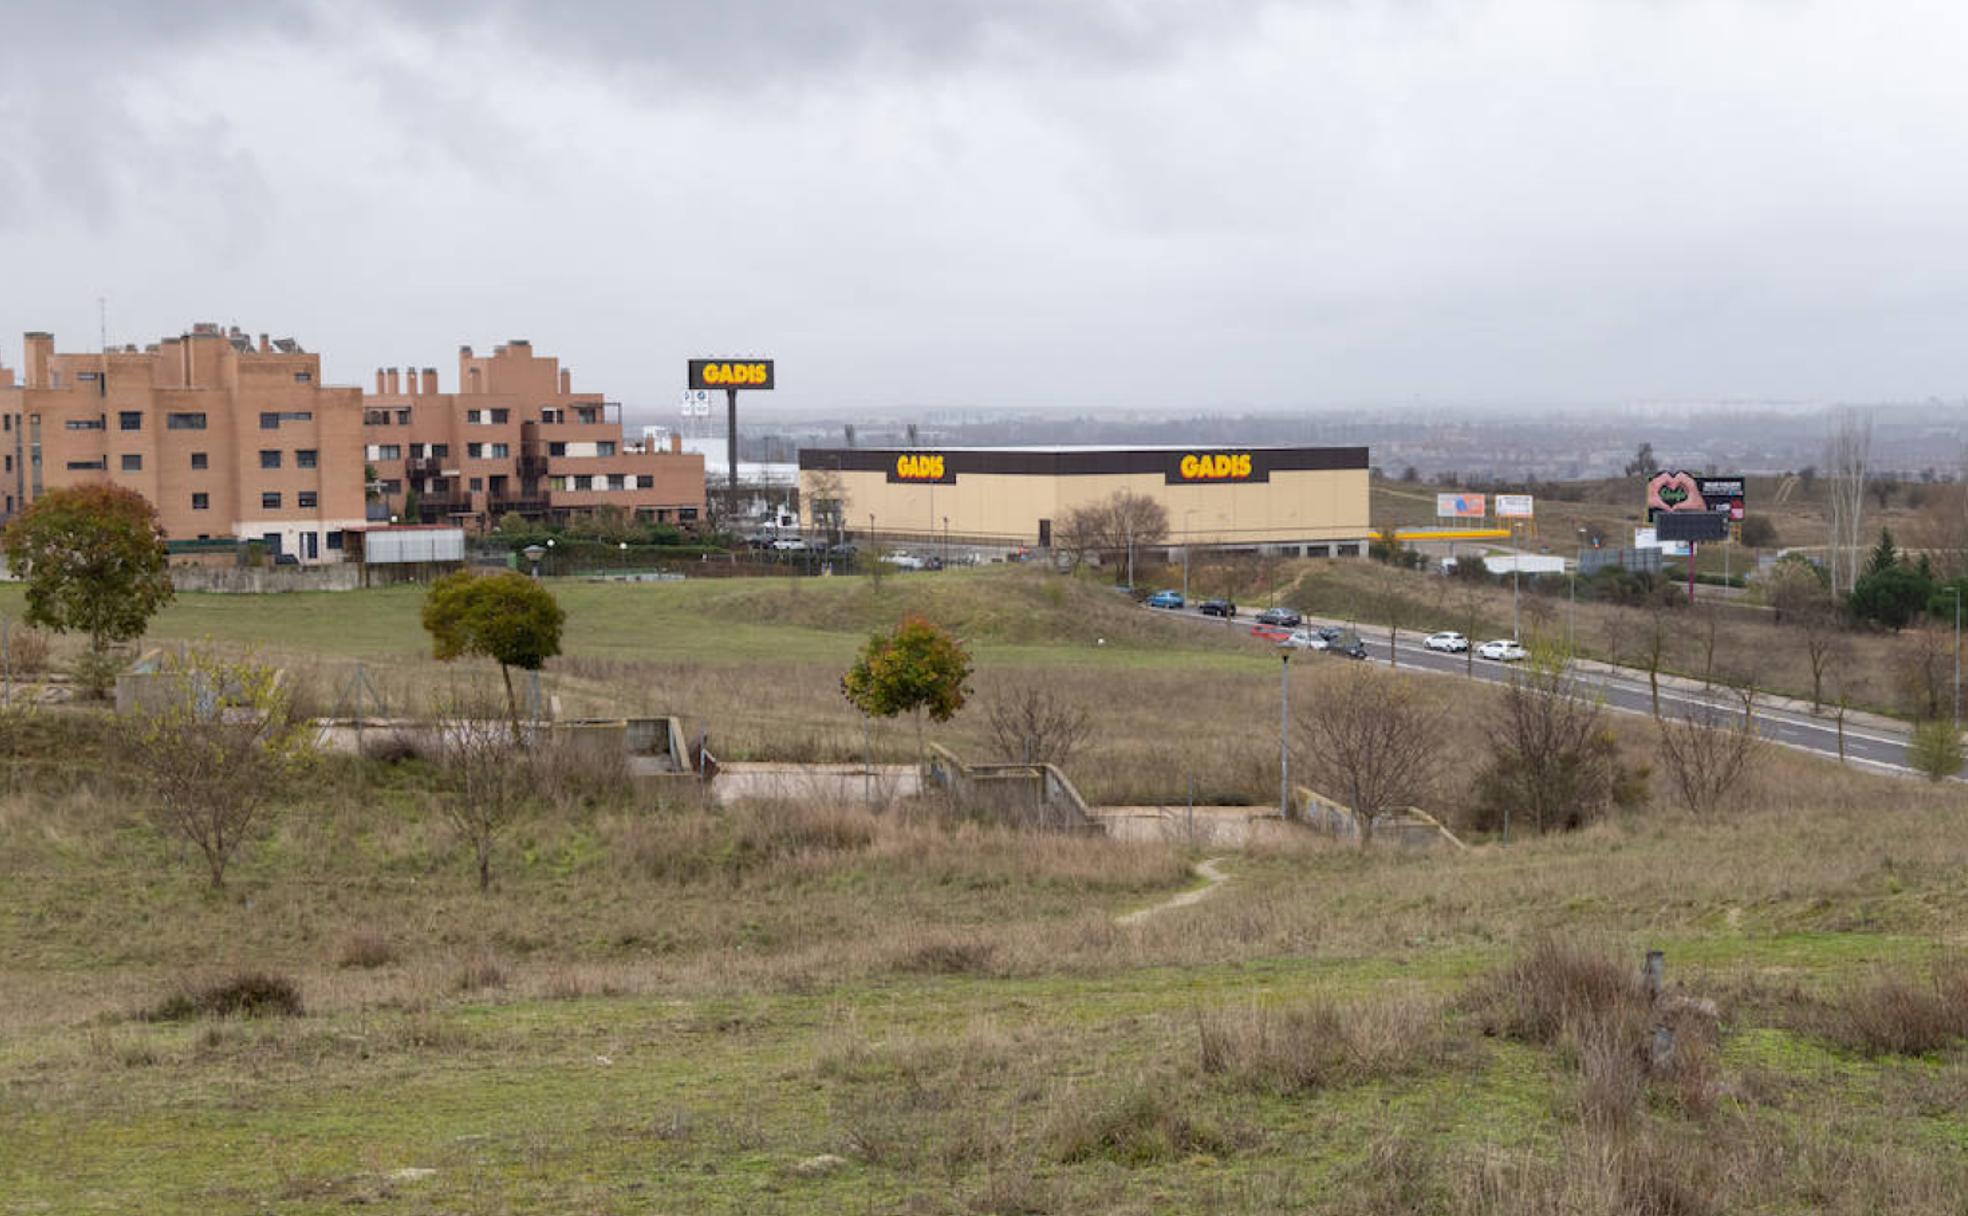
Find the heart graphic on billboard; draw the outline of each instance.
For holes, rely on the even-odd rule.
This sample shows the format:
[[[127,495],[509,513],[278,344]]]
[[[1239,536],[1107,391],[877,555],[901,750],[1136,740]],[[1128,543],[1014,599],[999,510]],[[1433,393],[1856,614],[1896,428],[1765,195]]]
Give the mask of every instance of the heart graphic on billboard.
[[[1707,509],[1696,478],[1684,471],[1656,473],[1648,482],[1647,506],[1650,511],[1703,510]]]

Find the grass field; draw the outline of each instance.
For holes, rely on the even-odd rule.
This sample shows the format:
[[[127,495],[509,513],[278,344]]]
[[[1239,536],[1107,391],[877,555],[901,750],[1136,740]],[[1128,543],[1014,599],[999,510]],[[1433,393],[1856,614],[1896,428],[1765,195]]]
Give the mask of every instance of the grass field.
[[[937,815],[767,804],[716,811],[571,795],[532,814],[498,845],[494,890],[481,895],[421,763],[327,762],[290,792],[216,894],[181,848],[160,840],[91,716],[56,714],[9,726],[0,867],[0,1213],[653,1212],[835,1213],[1954,1212],[1968,1187],[1968,984],[1958,960],[1968,896],[1968,809],[1955,787],[1891,781],[1796,757],[1764,767],[1721,816],[1701,821],[1676,808],[1657,779],[1650,804],[1570,835],[1448,853],[1366,852],[1309,839],[1224,857],[1229,881],[1200,902],[1122,928],[1114,920],[1192,887],[1187,846],[1024,834]],[[1276,787],[1275,658],[1235,635],[1149,618],[1099,586],[1002,571],[863,584],[564,585],[571,655],[554,663],[553,687],[598,705],[683,707],[745,754],[855,754],[860,731],[832,683],[867,627],[906,608],[952,622],[976,643],[979,698],[1033,679],[1098,712],[1096,736],[1070,771],[1104,801],[1180,794],[1188,782],[1259,802]],[[185,598],[160,619],[157,636],[246,639],[329,674],[359,655],[402,688],[445,678],[422,654],[414,591],[335,597]],[[213,986],[254,971],[294,984],[296,1016],[199,1016]],[[1456,715],[1437,762],[1452,775],[1473,771],[1491,691],[1430,679]],[[1665,950],[1672,1006],[1655,1015],[1635,990],[1643,950]],[[936,735],[974,753],[986,745],[975,707]],[[1311,702],[1338,667],[1307,664],[1294,695]],[[1633,759],[1649,758],[1646,723],[1613,724]],[[1650,1055],[1653,1023],[1675,1027],[1673,1054]],[[906,753],[904,727],[879,746]]]

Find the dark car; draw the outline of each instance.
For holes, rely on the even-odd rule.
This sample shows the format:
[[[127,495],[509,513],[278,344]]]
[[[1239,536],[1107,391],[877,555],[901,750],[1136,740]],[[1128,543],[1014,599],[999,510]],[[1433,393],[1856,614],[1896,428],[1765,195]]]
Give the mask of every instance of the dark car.
[[[1237,614],[1236,606],[1227,600],[1217,599],[1205,600],[1197,609],[1202,615],[1226,618],[1234,618]]]
[[[1272,607],[1261,611],[1256,618],[1258,624],[1278,626],[1288,629],[1297,627],[1303,622],[1300,614],[1288,608]]]
[[[1345,631],[1337,626],[1325,625],[1314,628],[1313,632],[1328,643],[1337,643]]]
[[[1349,634],[1331,643],[1328,649],[1328,653],[1356,660],[1365,660],[1369,657],[1367,649],[1357,634]]]

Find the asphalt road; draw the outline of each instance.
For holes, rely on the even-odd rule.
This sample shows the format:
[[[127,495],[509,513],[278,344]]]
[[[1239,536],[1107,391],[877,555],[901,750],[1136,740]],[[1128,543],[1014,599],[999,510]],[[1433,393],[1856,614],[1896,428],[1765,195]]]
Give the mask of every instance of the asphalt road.
[[[1386,629],[1350,624],[1367,645],[1372,662],[1395,662],[1400,668],[1500,682],[1511,679],[1518,665],[1475,659],[1472,666],[1465,655],[1429,651],[1420,644],[1427,633],[1402,631],[1398,651],[1391,654]],[[1840,753],[1839,728],[1833,718],[1816,716],[1792,703],[1774,704],[1759,700],[1753,712],[1758,733],[1773,743],[1837,759]],[[1906,763],[1907,728],[1886,726],[1869,716],[1860,723],[1848,720],[1843,733],[1846,761],[1898,775],[1916,775]],[[1581,664],[1572,678],[1581,686],[1600,692],[1608,709],[1650,717],[1654,707],[1646,672],[1594,663]],[[1684,681],[1663,678],[1660,693],[1661,710],[1666,716],[1686,715],[1708,706],[1735,721],[1742,712],[1734,693],[1703,690]],[[1143,609],[1194,621],[1200,626],[1247,634],[1255,621],[1255,610],[1246,610],[1228,622],[1187,608],[1180,610]],[[1298,661],[1323,662],[1350,661],[1316,651],[1293,651]],[[1307,617],[1307,624],[1347,624]]]

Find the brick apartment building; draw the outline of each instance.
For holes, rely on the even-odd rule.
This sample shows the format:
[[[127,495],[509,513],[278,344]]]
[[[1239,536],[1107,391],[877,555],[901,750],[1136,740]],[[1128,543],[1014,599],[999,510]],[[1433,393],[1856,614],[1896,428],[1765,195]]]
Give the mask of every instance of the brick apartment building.
[[[557,520],[611,505],[643,518],[688,524],[702,516],[705,490],[702,456],[644,449],[622,441],[619,407],[571,390],[570,378],[553,359],[536,359],[525,342],[508,343],[487,359],[461,353],[459,393],[440,394],[431,368],[405,393],[394,371],[378,374],[378,394],[321,384],[320,358],[293,343],[202,324],[180,337],[90,354],[59,354],[49,333],[28,333],[19,374],[0,366],[0,512],[11,516],[49,488],[110,483],[138,490],[155,505],[169,540],[254,540],[305,563],[336,561],[352,547],[347,536],[407,515],[413,489],[418,518],[486,528],[508,511]]]
[[[609,507],[655,522],[695,524],[705,509],[704,457],[681,452],[680,439],[661,451],[625,440],[619,405],[573,390],[571,374],[554,359],[536,356],[527,340],[513,340],[480,357],[468,345],[459,351],[458,392],[440,393],[435,368],[378,369],[374,393],[364,400],[364,439],[378,494],[391,513],[412,522],[462,521],[484,528],[511,512],[530,517],[563,517]]]

